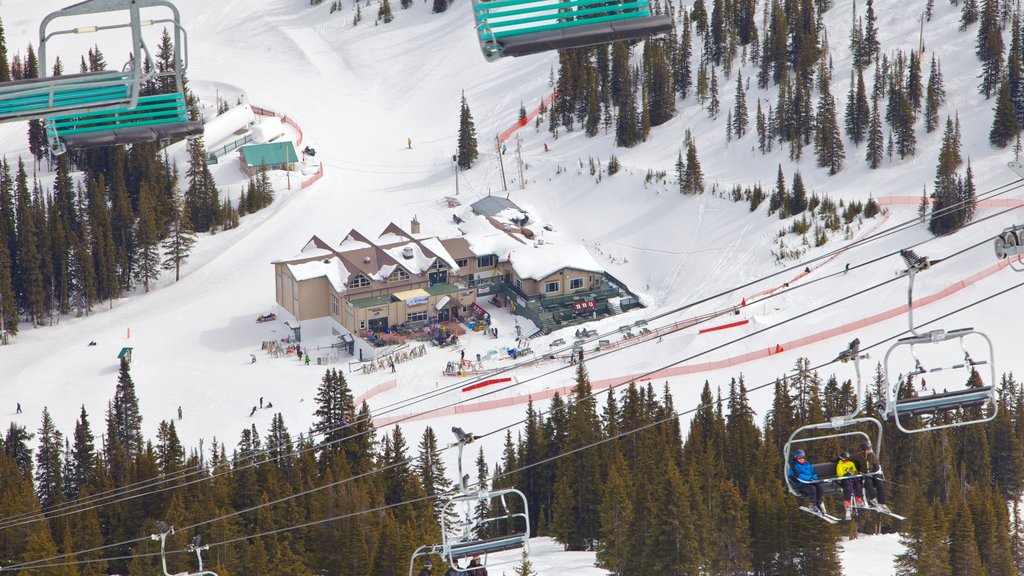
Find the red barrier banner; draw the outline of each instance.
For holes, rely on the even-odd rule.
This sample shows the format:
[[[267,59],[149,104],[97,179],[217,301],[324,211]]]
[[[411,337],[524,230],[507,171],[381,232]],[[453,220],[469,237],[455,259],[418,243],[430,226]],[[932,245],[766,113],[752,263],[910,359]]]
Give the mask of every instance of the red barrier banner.
[[[485,380],[471,385],[463,388],[462,389],[463,392],[466,392],[485,387],[491,385],[500,383],[511,382],[513,378],[509,377],[499,378]]]
[[[748,324],[750,320],[744,320],[735,322],[718,326],[702,329],[697,333],[702,334],[715,331],[722,330]]]

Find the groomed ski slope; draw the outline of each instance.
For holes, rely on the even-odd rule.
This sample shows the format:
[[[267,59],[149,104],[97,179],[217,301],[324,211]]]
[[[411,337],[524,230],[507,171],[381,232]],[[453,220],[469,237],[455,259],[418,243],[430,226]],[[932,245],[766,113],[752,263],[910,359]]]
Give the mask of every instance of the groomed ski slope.
[[[81,405],[100,423],[116,382],[116,355],[123,345],[135,347],[132,368],[148,437],[181,406],[185,417],[175,425],[188,447],[214,437],[233,446],[243,426],[266,430],[273,412],[280,411],[294,434],[312,423],[313,399],[323,368],[263,356],[258,344],[285,334],[281,321],[256,325],[255,316],[274,308],[272,260],[294,255],[313,234],[335,243],[352,227],[372,237],[392,221],[404,227],[416,215],[427,234],[456,235],[444,197],[455,194],[449,159],[454,150],[460,97],[464,92],[476,122],[481,158],[459,183],[462,205],[502,188],[492,138],[515,122],[521,103],[532,110],[551,89],[548,82],[558,56],[541,55],[486,64],[474,40],[468,2],[456,2],[446,14],[432,15],[424,2],[403,11],[396,2],[392,24],[373,26],[377,6],[362,7],[363,22],[354,27],[352,5],[332,15],[327,2],[314,8],[304,1],[178,1],[190,41],[190,81],[201,97],[234,99],[243,92],[248,102],[286,114],[298,123],[324,163],[325,176],[308,190],[279,191],[272,207],[245,218],[237,229],[202,238],[179,283],[163,278],[155,290],[98,306],[88,318],[62,318],[57,326],[34,329],[23,324],[15,345],[0,349],[0,413],[34,431],[45,405],[63,432],[70,433]],[[803,267],[738,290],[739,286],[783,269],[770,254],[778,231],[789,224],[710,192],[758,182],[771,187],[780,163],[789,183],[798,168],[808,188],[836,199],[917,197],[933,178],[940,135],[918,131],[918,156],[867,170],[861,150],[847,144],[847,167],[834,178],[815,166],[811,147],[800,163],[789,162],[785,149],[765,156],[752,150],[755,134],[727,143],[720,119],[713,120],[689,98],[672,121],[654,130],[648,142],[630,150],[615,148],[610,134],[592,138],[560,130],[558,139],[530,125],[521,130],[528,186],[509,182],[510,197],[555,232],[544,232],[546,242],[584,244],[602,265],[640,294],[648,308],[592,325],[602,333],[723,291],[729,295],[651,323],[652,328],[749,301],[739,317],[749,325],[704,335],[685,330],[587,362],[594,381],[643,375],[894,277],[903,264],[894,256],[827,279],[850,263],[856,266],[931,237],[921,226],[851,250],[816,266],[806,278],[796,279]],[[1004,167],[1013,154],[987,145],[993,103],[976,94],[975,30],[957,32],[958,8],[937,2],[934,19],[923,28],[927,60],[933,51],[941,59],[948,101],[940,114],[960,113],[964,158],[971,158],[979,193],[1017,179]],[[677,408],[693,407],[705,379],[717,388],[742,373],[750,387],[770,382],[790,370],[799,355],[816,364],[832,359],[854,336],[869,344],[891,338],[907,327],[904,318],[891,318],[781,354],[694,374],[652,374],[657,391],[668,381]],[[898,281],[686,362],[727,362],[904,305],[906,282]],[[394,379],[395,387],[370,399],[375,409],[454,383],[439,372],[459,351],[430,349],[424,358],[400,365],[396,374],[348,375],[357,395]],[[1022,317],[1013,293],[956,314],[941,326],[973,326],[994,338],[999,371],[1022,371],[1013,336]],[[671,172],[686,128],[694,133],[709,192],[699,197],[680,197],[672,182],[644,182],[648,170]],[[402,426],[408,438],[417,438],[428,424],[444,434],[454,424],[480,434],[519,421],[525,407],[512,401],[500,409],[415,420]],[[935,294],[996,264],[988,243],[918,276],[916,294]],[[1000,270],[917,311],[919,323],[942,315],[1022,281],[1014,272]],[[917,8],[884,0],[876,5],[884,51],[917,46]],[[838,1],[826,17],[836,72],[832,88],[842,110],[849,81],[847,37],[852,1]],[[885,551],[897,549],[894,536],[863,538],[848,544],[843,563],[847,574],[891,574]],[[0,9],[11,54],[34,39],[40,19],[55,6],[10,0]],[[918,252],[938,259],[983,241],[1022,218],[1018,211],[920,246]],[[494,397],[511,399],[571,385],[572,371],[516,369],[518,386]],[[853,230],[856,238],[916,217],[916,202],[883,202],[890,212]],[[513,319],[496,311],[499,342],[473,335],[463,340],[468,357],[512,342]],[[126,50],[106,38],[76,37],[61,54],[71,63],[96,40],[112,66]],[[0,151],[11,161],[24,152],[25,124],[0,125]],[[229,161],[213,172],[224,192],[236,198],[244,180]],[[587,167],[590,157],[605,165],[614,152],[625,170],[598,183]],[[459,392],[394,411],[402,417],[462,399]],[[561,554],[541,554],[535,564],[540,573],[562,573]],[[736,79],[720,80],[722,115],[733,105]],[[753,88],[746,95],[751,115],[759,98],[774,105],[775,91]],[[804,261],[844,246],[842,237],[804,255]],[[497,460],[502,433],[482,442],[491,461]],[[748,298],[785,282],[796,289],[767,298]],[[762,418],[769,394],[755,391],[750,399]],[[572,328],[536,341],[535,351],[557,337],[573,340]],[[249,418],[250,409],[262,396],[275,405]],[[841,378],[853,377],[850,367],[829,366]],[[306,336],[315,340],[316,322],[306,325]],[[873,363],[885,355],[883,346],[872,351]],[[999,210],[982,206],[978,219]],[[1022,199],[1018,190],[998,198]]]

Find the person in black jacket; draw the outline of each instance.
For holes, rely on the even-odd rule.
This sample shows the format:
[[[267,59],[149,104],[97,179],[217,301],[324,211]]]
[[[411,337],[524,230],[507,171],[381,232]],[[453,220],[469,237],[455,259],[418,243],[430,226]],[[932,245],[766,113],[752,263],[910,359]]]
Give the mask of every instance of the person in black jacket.
[[[418,576],[432,576],[432,563],[429,559],[423,563],[423,568],[418,574]]]
[[[869,505],[880,510],[887,512],[889,511],[886,501],[885,483],[880,474],[866,476],[862,479],[868,500]],[[880,467],[877,456],[873,451],[871,445],[864,443],[859,446],[864,456],[853,460],[862,474],[870,474],[878,471]]]
[[[482,566],[481,562],[479,557],[474,557],[471,561],[468,567],[469,571],[469,576],[488,576],[488,573],[485,567]]]

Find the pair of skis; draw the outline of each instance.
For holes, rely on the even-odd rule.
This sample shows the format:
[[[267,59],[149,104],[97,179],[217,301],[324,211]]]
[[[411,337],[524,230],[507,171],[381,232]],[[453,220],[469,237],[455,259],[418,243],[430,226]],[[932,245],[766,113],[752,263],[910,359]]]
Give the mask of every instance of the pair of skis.
[[[844,519],[823,512],[812,506],[801,506],[800,509],[804,511],[820,518],[832,524],[837,524]],[[866,510],[871,510],[898,520],[906,520],[906,517],[894,513],[890,511],[886,511],[879,508],[868,506],[855,507],[855,509]]]

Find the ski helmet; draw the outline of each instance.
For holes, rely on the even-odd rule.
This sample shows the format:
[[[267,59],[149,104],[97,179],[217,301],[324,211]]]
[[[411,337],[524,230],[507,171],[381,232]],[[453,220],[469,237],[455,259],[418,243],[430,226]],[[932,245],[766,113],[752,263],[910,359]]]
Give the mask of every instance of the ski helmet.
[[[794,454],[795,459],[796,458],[805,457],[805,451],[801,449],[797,449]]]
[[[844,451],[840,453],[840,458],[843,460],[849,460],[850,458],[850,454],[848,451]]]

